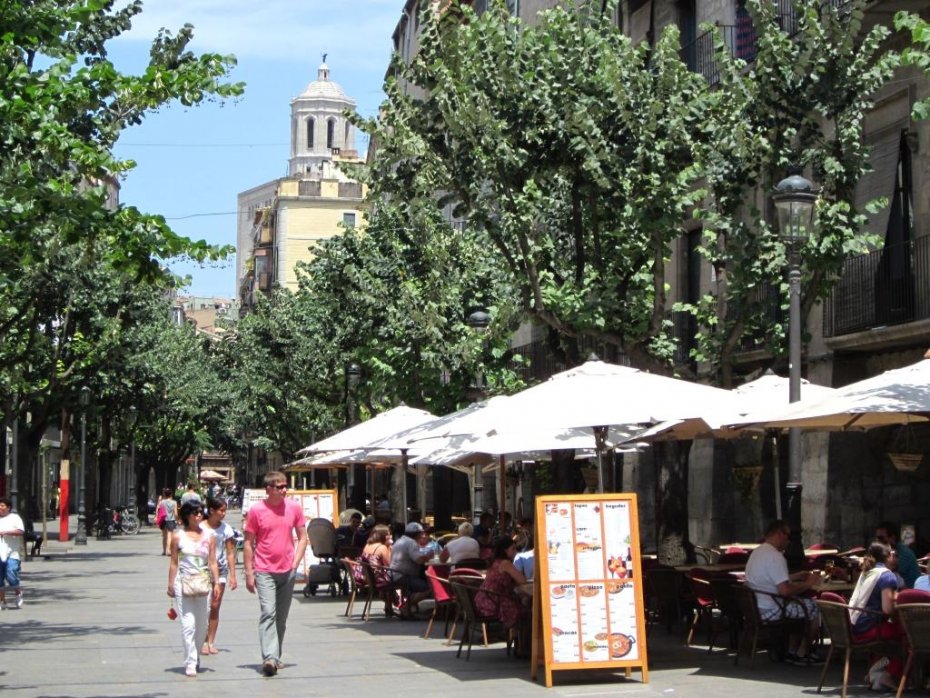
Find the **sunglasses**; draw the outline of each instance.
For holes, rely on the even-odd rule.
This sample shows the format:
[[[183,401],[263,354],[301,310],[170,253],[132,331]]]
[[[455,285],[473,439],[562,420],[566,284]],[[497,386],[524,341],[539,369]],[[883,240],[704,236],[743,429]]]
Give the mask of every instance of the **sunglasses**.
[[[271,487],[277,490],[284,490],[288,489],[288,485],[286,484],[279,484],[275,485],[271,485]]]

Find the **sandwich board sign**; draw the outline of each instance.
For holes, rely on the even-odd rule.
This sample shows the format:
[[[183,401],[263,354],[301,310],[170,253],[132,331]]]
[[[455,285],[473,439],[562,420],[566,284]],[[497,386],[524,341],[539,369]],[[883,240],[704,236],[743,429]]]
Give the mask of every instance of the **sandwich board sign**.
[[[559,495],[541,496],[536,499],[535,577],[533,626],[532,675],[534,679],[540,662],[544,665],[546,687],[552,687],[552,671],[588,669],[624,670],[628,678],[637,667],[644,683],[648,682],[646,634],[636,495],[628,493],[602,493],[585,495]]]

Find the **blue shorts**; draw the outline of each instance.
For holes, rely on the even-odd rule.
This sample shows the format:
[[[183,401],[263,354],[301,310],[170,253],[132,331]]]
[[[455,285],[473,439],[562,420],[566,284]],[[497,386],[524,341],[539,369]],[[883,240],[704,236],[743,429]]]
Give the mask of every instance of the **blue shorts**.
[[[19,559],[9,558],[4,562],[0,562],[0,589],[5,585],[15,588],[19,587],[20,583],[20,570],[21,562]]]

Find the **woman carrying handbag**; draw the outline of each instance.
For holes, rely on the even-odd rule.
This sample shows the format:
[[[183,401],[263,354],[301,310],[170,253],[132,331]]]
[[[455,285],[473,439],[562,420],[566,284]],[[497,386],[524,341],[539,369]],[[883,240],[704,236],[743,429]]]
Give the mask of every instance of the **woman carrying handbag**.
[[[215,538],[211,533],[202,531],[200,525],[203,519],[203,509],[200,501],[192,501],[181,505],[179,512],[181,528],[172,534],[167,594],[176,600],[181,621],[181,627],[185,653],[185,675],[196,678],[199,662],[198,649],[205,640],[207,630],[211,593],[219,593],[218,585],[219,573],[216,556]]]

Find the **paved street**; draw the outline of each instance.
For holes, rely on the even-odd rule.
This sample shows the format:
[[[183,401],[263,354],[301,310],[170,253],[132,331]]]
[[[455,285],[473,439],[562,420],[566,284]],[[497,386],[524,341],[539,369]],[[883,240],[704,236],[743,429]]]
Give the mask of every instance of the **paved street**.
[[[783,697],[815,694],[819,669],[772,664],[760,653],[753,668],[732,666],[732,656],[722,652],[708,655],[705,647],[685,648],[680,635],[655,628],[649,636],[650,684],[599,672],[557,673],[553,690],[529,680],[527,663],[506,657],[502,644],[474,649],[470,663],[455,657],[455,649],[445,646],[434,630],[434,638],[422,640],[426,622],[404,622],[376,617],[367,623],[343,618],[344,598],[294,596],[284,655],[287,667],[271,680],[260,675],[256,624],[258,601],[242,588],[226,596],[217,643],[221,654],[205,658],[198,679],[184,677],[179,623],[167,619],[167,558],[160,556],[160,533],[147,527],[139,536],[90,541],[86,548],[52,542],[47,558],[24,563],[25,608],[0,613],[0,693],[4,698],[73,697],[240,696],[441,696],[449,698],[484,695],[537,696],[665,695],[725,698],[750,695]],[[839,680],[840,670],[832,667],[824,695],[839,695],[831,681]],[[850,689],[852,696],[868,693],[862,685]],[[862,673],[861,662],[854,667],[853,677]],[[236,511],[229,522],[238,525]]]

